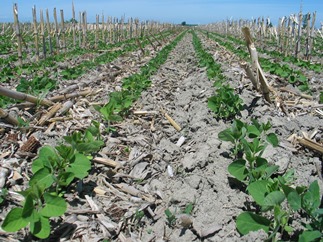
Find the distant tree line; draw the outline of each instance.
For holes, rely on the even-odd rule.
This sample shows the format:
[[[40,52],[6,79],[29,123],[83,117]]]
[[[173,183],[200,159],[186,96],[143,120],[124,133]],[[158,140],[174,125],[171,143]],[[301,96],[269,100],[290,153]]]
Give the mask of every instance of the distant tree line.
[[[187,24],[186,21],[184,21],[180,24],[183,26],[198,26],[198,24]]]

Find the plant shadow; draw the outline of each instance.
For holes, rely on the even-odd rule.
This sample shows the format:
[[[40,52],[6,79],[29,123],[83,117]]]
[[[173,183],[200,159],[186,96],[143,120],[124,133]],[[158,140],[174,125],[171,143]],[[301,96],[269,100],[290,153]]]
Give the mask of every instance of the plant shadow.
[[[247,186],[245,186],[247,185],[243,183],[235,178],[232,177],[228,177],[228,179],[229,185],[231,189],[239,190],[245,193],[246,193]]]
[[[258,105],[257,103],[260,98],[261,97],[254,97],[249,106],[245,106],[245,110],[249,111],[248,112],[248,116],[251,116],[253,114],[255,107],[259,106]]]

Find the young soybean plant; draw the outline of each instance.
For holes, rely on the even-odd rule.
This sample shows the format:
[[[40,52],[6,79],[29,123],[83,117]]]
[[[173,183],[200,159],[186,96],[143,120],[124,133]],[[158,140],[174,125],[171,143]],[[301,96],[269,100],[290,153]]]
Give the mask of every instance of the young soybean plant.
[[[299,241],[318,241],[323,238],[323,209],[319,207],[321,203],[319,187],[316,180],[308,188],[304,186],[299,186],[295,187],[293,184],[294,178],[292,170],[288,170],[283,176],[275,174],[280,166],[269,165],[267,160],[261,157],[268,143],[274,146],[278,146],[278,139],[274,133],[267,133],[271,127],[269,122],[262,124],[253,119],[251,126],[236,119],[231,127],[219,133],[219,139],[226,141],[231,141],[234,145],[233,152],[235,159],[228,167],[229,173],[237,179],[247,185],[247,191],[259,207],[260,211],[254,212],[247,211],[242,213],[237,217],[236,224],[238,231],[243,235],[262,229],[268,234],[268,241],[276,241],[278,232],[292,235],[293,229],[290,225],[292,219],[292,215],[297,212],[303,213],[310,223],[304,225],[304,230],[299,237]],[[283,201],[287,201],[284,206]]]
[[[228,85],[220,85],[216,90],[216,95],[213,96],[208,99],[208,107],[213,111],[215,116],[218,118],[225,118],[225,119],[234,117],[237,113],[238,115],[242,109],[243,102],[241,98],[236,94],[234,93],[234,89]]]
[[[25,198],[22,208],[21,207],[13,208],[7,215],[1,226],[6,232],[15,232],[29,225],[31,234],[41,239],[47,238],[50,234],[50,218],[60,216],[64,214],[67,208],[67,204],[63,197],[64,192],[64,188],[71,184],[75,178],[82,179],[87,176],[91,167],[90,154],[98,150],[104,144],[100,137],[98,123],[94,122],[94,125],[90,127],[83,133],[75,132],[70,136],[63,137],[69,145],[62,144],[56,147],[46,146],[42,147],[40,151],[37,159],[32,162],[32,171],[33,175],[29,182],[29,188],[24,191],[20,192]]]

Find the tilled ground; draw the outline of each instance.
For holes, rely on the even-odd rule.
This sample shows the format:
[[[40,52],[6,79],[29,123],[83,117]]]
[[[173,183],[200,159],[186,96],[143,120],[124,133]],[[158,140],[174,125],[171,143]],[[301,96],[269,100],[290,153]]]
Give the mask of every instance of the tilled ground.
[[[235,219],[245,208],[250,199],[239,185],[228,175],[227,168],[231,161],[228,155],[230,144],[219,140],[218,133],[228,127],[231,123],[215,119],[212,113],[207,106],[207,98],[213,95],[214,91],[213,83],[207,78],[205,69],[199,67],[197,58],[192,43],[192,35],[187,33],[170,54],[168,59],[151,79],[153,84],[148,90],[142,93],[141,97],[132,108],[133,114],[117,125],[117,131],[105,137],[105,146],[94,159],[93,168],[89,176],[72,187],[66,195],[70,205],[66,214],[53,223],[53,232],[50,241],[93,241],[99,241],[105,238],[111,238],[115,241],[262,241],[266,237],[260,232],[252,233],[241,238],[235,227]],[[241,120],[246,121],[256,118],[263,122],[270,120],[283,145],[275,149],[268,147],[265,156],[269,161],[281,165],[284,170],[288,167],[295,168],[298,183],[306,185],[318,178],[316,164],[322,162],[322,156],[315,156],[309,151],[297,152],[294,148],[287,149],[284,145],[286,138],[296,132],[317,129],[322,132],[322,117],[306,114],[292,119],[282,115],[275,107],[269,105],[247,85],[249,80],[240,83],[243,72],[234,56],[199,34],[204,46],[222,66],[222,70],[228,81],[239,93],[247,108],[241,114]],[[92,109],[88,114],[89,102],[82,105],[84,117],[87,121],[83,125],[98,117]],[[24,231],[16,235],[3,234],[3,238],[12,241],[24,237],[26,242],[33,239]],[[179,132],[167,120],[161,110],[165,111],[182,128]],[[114,161],[119,165],[108,165],[96,161]],[[166,218],[165,209],[174,215],[176,219]],[[105,79],[98,78],[97,82],[103,89]],[[137,110],[149,112],[144,115],[134,115]],[[183,212],[186,208],[193,208],[189,216]],[[98,94],[92,102],[102,102]]]

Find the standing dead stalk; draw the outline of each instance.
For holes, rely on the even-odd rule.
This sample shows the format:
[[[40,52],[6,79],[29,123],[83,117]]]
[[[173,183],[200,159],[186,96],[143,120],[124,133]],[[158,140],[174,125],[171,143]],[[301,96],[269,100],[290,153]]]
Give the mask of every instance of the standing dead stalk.
[[[18,17],[18,8],[17,4],[14,4],[13,9],[14,20],[15,32],[17,38],[18,48],[18,55],[19,65],[22,65],[22,39],[20,29]]]
[[[32,9],[33,20],[34,32],[35,49],[36,59],[36,61],[39,61],[39,45],[38,36],[37,19],[36,11],[36,7],[35,5]]]
[[[270,103],[271,103],[271,100],[269,94],[272,89],[269,85],[262,69],[258,60],[258,54],[252,39],[249,28],[248,27],[244,27],[243,29],[242,27],[242,32],[243,32],[252,61],[252,66],[256,72],[257,73],[257,77],[260,84],[260,87],[266,101]]]

